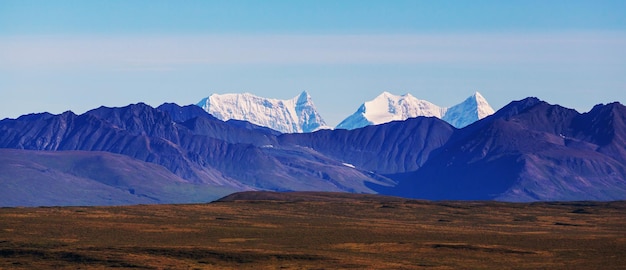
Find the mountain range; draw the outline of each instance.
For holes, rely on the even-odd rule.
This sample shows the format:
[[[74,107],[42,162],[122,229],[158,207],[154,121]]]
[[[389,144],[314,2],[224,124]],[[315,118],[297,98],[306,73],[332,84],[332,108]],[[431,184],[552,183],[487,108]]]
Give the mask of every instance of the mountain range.
[[[316,131],[322,129],[331,129],[326,123],[316,108],[310,95],[305,91],[298,96],[288,100],[273,99],[256,96],[249,93],[235,94],[213,94],[197,103],[201,107],[210,114],[221,120],[227,121],[232,119],[245,121],[284,133],[304,133]],[[441,119],[460,129],[495,112],[483,96],[477,92],[461,103],[449,108],[437,106],[427,101],[418,99],[409,94],[399,96],[384,92],[374,99],[363,103],[356,112],[339,123],[336,129],[354,129],[370,125],[376,125],[396,121],[400,121],[420,116],[436,117]]]
[[[66,205],[105,205],[151,203],[172,203],[210,201],[236,191],[248,190],[299,191],[336,191],[358,193],[372,193],[426,199],[494,200],[511,201],[580,200],[626,200],[626,107],[619,103],[601,104],[586,113],[547,103],[536,98],[527,98],[510,103],[495,113],[459,129],[437,117],[419,117],[353,129],[319,130],[315,132],[283,134],[271,129],[240,120],[220,120],[195,105],[181,106],[168,102],[156,108],[140,103],[118,108],[100,107],[79,115],[69,112],[56,115],[46,113],[32,114],[0,121],[0,206]]]

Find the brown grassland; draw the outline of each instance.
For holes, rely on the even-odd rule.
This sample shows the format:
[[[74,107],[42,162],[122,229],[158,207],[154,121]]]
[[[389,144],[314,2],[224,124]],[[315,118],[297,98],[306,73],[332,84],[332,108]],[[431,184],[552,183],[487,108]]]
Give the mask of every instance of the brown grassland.
[[[0,208],[0,269],[283,269],[624,269],[626,265],[626,202],[582,202],[525,204],[490,202],[433,202],[367,195],[354,195],[330,193],[253,193],[210,204],[176,205],[147,205],[112,207],[66,207]]]

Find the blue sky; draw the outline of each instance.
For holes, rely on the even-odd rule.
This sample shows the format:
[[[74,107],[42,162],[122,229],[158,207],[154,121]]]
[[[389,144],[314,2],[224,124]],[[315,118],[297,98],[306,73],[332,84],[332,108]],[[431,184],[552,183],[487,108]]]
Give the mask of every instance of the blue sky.
[[[247,92],[266,97],[288,99],[305,90],[309,92],[323,117],[332,125],[355,111],[361,103],[387,91],[398,94],[408,93],[441,106],[452,106],[479,90],[496,110],[512,100],[533,96],[584,112],[596,104],[617,101],[626,103],[626,1],[290,1],[0,1],[0,119],[45,110],[56,114],[68,110],[78,113],[100,106],[122,106],[140,101],[155,106],[165,102],[192,104],[213,93]]]

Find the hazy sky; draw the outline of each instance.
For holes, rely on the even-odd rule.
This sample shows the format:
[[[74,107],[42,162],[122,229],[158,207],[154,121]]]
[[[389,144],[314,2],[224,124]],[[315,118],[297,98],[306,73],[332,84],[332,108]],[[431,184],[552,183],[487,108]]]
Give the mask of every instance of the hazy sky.
[[[452,106],[479,90],[496,110],[511,101],[531,96],[585,112],[597,103],[626,102],[626,1],[556,1],[443,1],[363,1],[332,0],[288,1],[137,1],[56,1],[1,0],[0,5],[0,119],[35,112],[59,113],[69,110],[79,113],[100,106],[120,106],[141,102],[156,106],[162,103],[194,104],[212,93],[247,92],[266,97],[285,99],[294,97],[304,90],[309,92],[323,117],[332,126],[354,112],[362,102],[373,98],[384,91],[400,94],[408,93],[441,106]]]

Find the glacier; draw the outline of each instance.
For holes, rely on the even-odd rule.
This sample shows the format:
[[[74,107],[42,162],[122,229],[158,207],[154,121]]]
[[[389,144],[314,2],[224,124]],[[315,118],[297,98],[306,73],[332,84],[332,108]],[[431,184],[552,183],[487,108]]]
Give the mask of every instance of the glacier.
[[[435,117],[445,121],[457,128],[461,128],[466,126],[494,113],[493,109],[479,92],[475,93],[462,102],[451,107],[440,107],[428,101],[418,99],[410,94],[406,94],[398,96],[385,91],[375,98],[362,104],[355,113],[351,115],[339,123],[336,128],[349,130],[364,127],[370,125],[376,125],[386,123],[393,121],[400,121],[420,116],[429,117]]]
[[[221,120],[225,121],[233,119],[238,120],[243,120],[261,126],[267,127],[283,133],[301,133],[312,132],[321,129],[329,129],[329,127],[318,112],[310,96],[307,91],[303,91],[301,94],[291,99],[285,100],[266,98],[261,97],[248,93],[216,94],[212,94],[196,104],[215,117]]]

